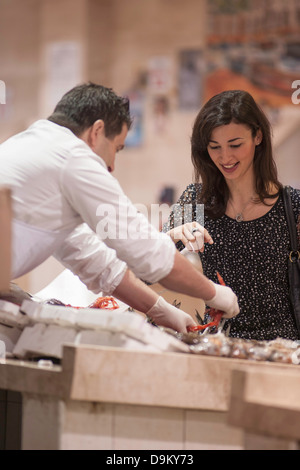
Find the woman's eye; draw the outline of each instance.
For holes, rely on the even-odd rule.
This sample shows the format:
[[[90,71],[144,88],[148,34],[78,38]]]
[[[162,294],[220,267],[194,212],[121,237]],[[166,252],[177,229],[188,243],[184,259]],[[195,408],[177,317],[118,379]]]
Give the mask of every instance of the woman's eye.
[[[230,148],[239,148],[242,144],[240,143],[238,144],[232,144],[231,143]],[[221,148],[220,146],[209,146],[209,149],[212,150],[217,150]]]

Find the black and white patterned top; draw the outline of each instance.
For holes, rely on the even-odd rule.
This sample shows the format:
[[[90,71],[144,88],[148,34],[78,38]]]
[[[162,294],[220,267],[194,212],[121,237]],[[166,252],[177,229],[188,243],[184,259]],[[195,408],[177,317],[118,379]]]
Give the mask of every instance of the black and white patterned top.
[[[240,308],[240,314],[230,321],[230,336],[247,339],[264,340],[271,340],[279,337],[293,340],[298,339],[298,335],[289,301],[287,265],[287,260],[289,253],[289,236],[282,197],[280,196],[274,206],[263,216],[255,220],[238,222],[226,215],[214,220],[206,216],[204,211],[204,225],[214,240],[214,245],[206,244],[204,252],[199,254],[201,259],[204,273],[209,279],[218,282],[215,271],[219,271],[225,282],[237,295]],[[201,184],[191,184],[185,190],[170,215],[169,221],[164,227],[165,232],[179,223],[184,205],[193,205],[193,220],[196,220],[195,205],[201,190]],[[300,190],[290,188],[294,213],[297,222],[300,212]],[[176,246],[180,251],[184,246],[180,241]]]

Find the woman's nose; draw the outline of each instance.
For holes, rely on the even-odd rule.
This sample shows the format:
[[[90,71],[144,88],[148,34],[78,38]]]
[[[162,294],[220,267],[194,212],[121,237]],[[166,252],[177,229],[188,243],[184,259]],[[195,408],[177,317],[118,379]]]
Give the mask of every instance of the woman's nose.
[[[223,163],[224,163],[228,162],[232,154],[231,149],[229,148],[221,148],[220,155]]]

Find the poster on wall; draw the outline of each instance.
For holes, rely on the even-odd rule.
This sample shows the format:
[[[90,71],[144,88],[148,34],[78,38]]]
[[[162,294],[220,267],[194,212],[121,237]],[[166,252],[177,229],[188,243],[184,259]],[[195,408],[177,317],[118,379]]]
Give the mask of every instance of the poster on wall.
[[[202,50],[182,50],[179,54],[178,92],[178,101],[179,109],[184,110],[198,110],[201,105],[203,97],[203,80],[205,69],[205,65]]]
[[[48,44],[45,49],[44,59],[45,61],[45,80],[44,91],[42,99],[42,103],[44,110],[43,114],[48,114],[52,112],[56,104],[66,92],[75,86],[81,83],[83,79],[83,64],[82,51],[80,43],[76,41],[56,41]]]
[[[130,101],[130,112],[132,119],[132,125],[130,129],[126,138],[126,147],[138,147],[142,145],[144,140],[144,94],[141,90],[137,89],[131,91],[126,94]]]
[[[163,135],[168,131],[169,127],[170,103],[170,97],[172,92],[173,82],[173,62],[170,56],[154,56],[149,59],[147,65],[147,93],[151,100],[151,106],[153,129],[155,135]]]
[[[170,92],[172,85],[172,62],[169,56],[156,56],[149,59],[148,64],[148,92],[153,95],[166,95]]]

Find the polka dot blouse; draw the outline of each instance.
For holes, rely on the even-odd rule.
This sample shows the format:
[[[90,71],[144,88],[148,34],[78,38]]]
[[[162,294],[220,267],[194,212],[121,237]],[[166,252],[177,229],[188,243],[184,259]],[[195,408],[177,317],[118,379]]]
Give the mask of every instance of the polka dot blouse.
[[[274,206],[263,216],[255,220],[239,222],[225,215],[218,219],[213,220],[202,214],[202,221],[197,214],[196,205],[201,188],[201,184],[191,184],[186,189],[177,203],[173,207],[168,223],[164,227],[164,232],[182,223],[182,207],[191,207],[192,220],[196,220],[208,230],[214,241],[213,245],[206,244],[204,252],[199,254],[201,259],[204,273],[207,277],[217,283],[216,271],[219,271],[225,282],[237,295],[241,313],[233,319],[227,321],[227,327],[230,323],[230,336],[258,340],[270,340],[278,337],[292,339],[299,339],[290,305],[288,290],[287,259],[289,252],[289,235],[285,215],[282,196],[280,196]],[[291,189],[292,202],[296,221],[300,213],[300,190]],[[185,248],[180,241],[177,245],[178,250]]]

